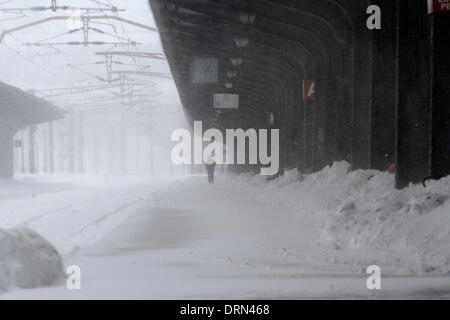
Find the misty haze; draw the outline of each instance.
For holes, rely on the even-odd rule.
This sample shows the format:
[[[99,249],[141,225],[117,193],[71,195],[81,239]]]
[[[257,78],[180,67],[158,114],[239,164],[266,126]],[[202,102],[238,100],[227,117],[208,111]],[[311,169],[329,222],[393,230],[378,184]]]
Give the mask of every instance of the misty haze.
[[[448,33],[450,8],[437,0],[379,0],[375,6],[361,0],[0,0],[0,299],[286,300],[295,299],[450,299],[450,118]],[[226,314],[270,315],[270,306],[261,304],[258,309],[205,308],[199,304],[176,309],[177,314],[210,317]]]

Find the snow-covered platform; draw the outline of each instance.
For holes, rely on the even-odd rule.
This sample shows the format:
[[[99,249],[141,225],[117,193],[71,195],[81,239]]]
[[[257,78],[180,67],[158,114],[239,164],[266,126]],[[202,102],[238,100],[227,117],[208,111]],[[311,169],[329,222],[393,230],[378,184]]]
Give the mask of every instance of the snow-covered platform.
[[[385,173],[362,171],[349,174],[345,163],[339,163],[314,175],[300,176],[292,171],[276,181],[266,182],[261,176],[219,176],[215,185],[209,185],[205,176],[170,178],[146,178],[104,181],[86,178],[80,183],[60,183],[56,186],[56,181],[21,181],[25,186],[39,182],[40,187],[29,192],[16,185],[18,196],[1,203],[0,227],[25,224],[50,240],[62,254],[65,266],[78,264],[82,272],[82,290],[68,290],[64,285],[30,290],[14,289],[0,296],[5,299],[26,298],[84,299],[89,298],[153,299],[334,298],[450,298],[450,278],[445,260],[450,237],[449,208],[449,181],[433,182],[429,188],[414,186],[402,191],[395,191],[391,175]],[[380,266],[382,273],[382,290],[368,290],[366,268],[374,264]]]

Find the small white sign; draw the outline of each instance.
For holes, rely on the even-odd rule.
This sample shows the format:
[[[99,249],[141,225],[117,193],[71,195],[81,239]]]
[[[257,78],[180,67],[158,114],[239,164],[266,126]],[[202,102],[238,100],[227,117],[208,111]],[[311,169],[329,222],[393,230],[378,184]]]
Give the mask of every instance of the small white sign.
[[[219,109],[239,109],[239,95],[237,94],[214,94],[214,108]]]

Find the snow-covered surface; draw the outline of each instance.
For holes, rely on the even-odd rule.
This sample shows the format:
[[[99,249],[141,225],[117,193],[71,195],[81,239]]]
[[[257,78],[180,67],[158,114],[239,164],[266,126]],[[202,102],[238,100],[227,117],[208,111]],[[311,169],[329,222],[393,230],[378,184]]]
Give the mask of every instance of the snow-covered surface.
[[[161,191],[184,178],[155,178],[147,176],[126,177],[126,178],[110,176],[57,175],[53,176],[44,175],[35,177],[27,176],[20,177],[17,181],[3,182],[0,186],[0,227],[13,227],[22,226],[29,227],[43,235],[63,253],[67,253],[77,247],[96,242],[131,215],[139,208],[156,199]]]
[[[62,279],[64,274],[62,260],[55,248],[47,241],[35,232],[26,228],[20,228],[7,230],[0,229],[0,292],[5,291],[12,286],[23,288],[33,288],[52,285],[58,280]]]
[[[300,221],[310,217],[321,231],[320,236],[317,242],[319,246],[329,247],[338,251],[343,248],[366,249],[378,249],[391,256],[391,261],[381,261],[385,263],[401,265],[394,271],[398,274],[450,274],[450,177],[427,183],[427,187],[420,185],[412,185],[402,190],[395,190],[395,176],[386,172],[371,170],[359,170],[348,173],[348,162],[336,162],[333,166],[311,175],[301,175],[296,171],[290,171],[285,176],[270,183],[263,181],[264,177],[243,175],[236,184],[238,191],[250,193],[252,198],[260,202],[276,203],[291,207],[295,212],[294,217]]]
[[[342,162],[313,175],[299,177],[297,172],[290,171],[283,177],[269,182],[260,176],[218,176],[216,185],[208,185],[206,176],[176,177],[107,178],[91,177],[81,180],[77,177],[24,177],[18,182],[9,182],[8,191],[0,187],[0,227],[26,225],[50,240],[63,255],[65,265],[79,265],[82,271],[82,289],[71,291],[62,286],[28,290],[13,289],[1,296],[6,299],[25,298],[84,299],[88,298],[187,299],[297,298],[450,298],[450,278],[448,274],[449,212],[449,179],[431,183],[429,187],[413,186],[399,192],[393,188],[393,175],[372,171],[358,171],[347,174],[348,164]],[[366,286],[366,268],[374,263],[382,269],[382,290],[369,291]]]
[[[20,176],[17,180],[0,181],[0,293],[12,287],[31,288],[47,286],[64,277],[63,263],[58,251],[65,256],[72,254],[81,246],[96,242],[122,222],[138,208],[155,198],[164,189],[182,178],[164,180],[146,177],[126,177],[69,175]]]

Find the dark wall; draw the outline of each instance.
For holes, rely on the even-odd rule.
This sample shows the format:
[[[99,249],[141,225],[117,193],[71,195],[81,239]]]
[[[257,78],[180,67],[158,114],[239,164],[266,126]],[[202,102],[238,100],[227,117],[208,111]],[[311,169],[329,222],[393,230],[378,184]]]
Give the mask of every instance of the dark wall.
[[[252,78],[248,69],[242,73],[246,81],[238,82],[236,87],[241,95],[255,97],[268,92],[269,97],[275,95],[275,104],[268,102],[279,123],[281,142],[281,165],[296,166],[302,171],[311,168],[316,171],[335,161],[348,160],[354,169],[374,169],[381,170],[396,169],[396,182],[398,189],[413,183],[421,183],[424,178],[450,175],[450,47],[448,39],[450,13],[428,14],[427,0],[333,0],[327,1],[305,0],[254,0],[252,9],[256,15],[257,38],[250,33],[250,48],[255,41],[268,47],[263,53],[271,59],[258,65],[259,55],[247,56],[247,63],[254,60],[253,69],[258,69],[258,75]],[[167,56],[187,111],[198,119],[207,118],[210,111],[210,101],[202,98],[210,93],[203,91],[182,90],[190,82],[182,77],[184,65],[176,57],[185,54],[184,47],[214,27],[220,40],[230,30],[240,30],[236,13],[243,2],[236,0],[150,0],[160,29]],[[277,44],[287,42],[309,50],[313,59],[302,58],[302,67],[308,72],[298,73],[298,79],[289,76],[289,72],[268,68],[270,64],[285,62],[284,55],[270,53],[279,49]],[[181,26],[176,33],[173,27],[181,23],[180,19],[199,24],[197,15],[182,14],[178,17],[178,6],[200,10],[202,14],[221,17],[222,28],[205,24],[188,36]],[[248,99],[249,116],[232,117],[223,125],[233,127],[239,121],[250,126],[257,113],[263,114],[266,110],[254,101]],[[368,5],[377,5],[381,8],[382,30],[369,30],[366,25]],[[317,79],[316,101],[303,103],[300,89],[302,79]],[[227,47],[220,44],[211,48],[210,54],[220,56]],[[199,56],[205,48],[193,46],[190,54]],[[281,48],[296,54],[294,48]],[[273,36],[282,40],[274,42]],[[196,108],[201,101],[203,108]]]
[[[430,65],[432,53],[430,42],[431,34],[431,15],[427,14],[427,1],[398,1],[401,8],[398,12],[399,23],[398,28],[398,72],[397,76],[398,82],[397,123],[397,186],[401,188],[405,187],[410,183],[419,183],[430,174],[431,111],[431,65]]]
[[[433,83],[432,98],[432,142],[431,177],[442,177],[450,174],[450,42],[449,38],[450,24],[450,16],[447,12],[443,14],[434,15],[432,23],[433,29],[432,49],[433,53],[432,62],[432,79]]]

